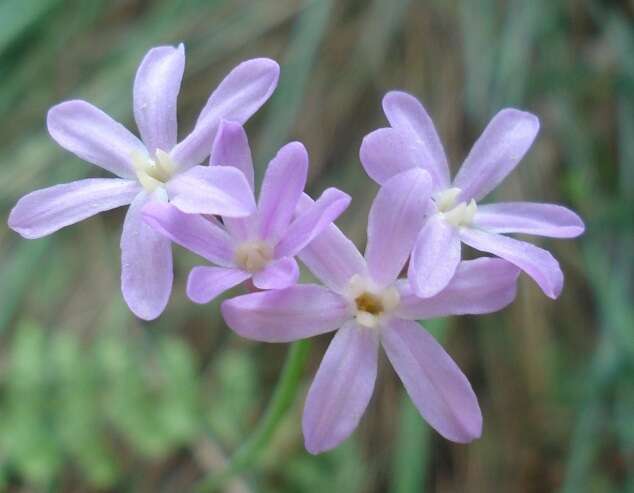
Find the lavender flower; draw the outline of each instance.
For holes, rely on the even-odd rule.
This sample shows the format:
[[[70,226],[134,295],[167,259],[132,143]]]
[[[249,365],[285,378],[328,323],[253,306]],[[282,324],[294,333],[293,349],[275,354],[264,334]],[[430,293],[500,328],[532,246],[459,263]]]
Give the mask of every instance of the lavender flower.
[[[390,92],[383,98],[383,109],[392,127],[378,129],[366,136],[361,146],[360,157],[367,174],[381,185],[398,173],[420,166],[428,171],[433,177],[432,216],[423,227],[413,249],[409,266],[409,279],[417,295],[427,297],[437,294],[445,287],[455,273],[461,257],[461,241],[480,251],[491,253],[516,265],[534,279],[548,297],[557,298],[563,285],[563,275],[558,263],[550,253],[529,243],[502,236],[501,233],[521,233],[560,238],[576,237],[584,231],[583,222],[575,213],[559,205],[524,202],[512,202],[482,205],[476,204],[496,187],[516,166],[534,141],[539,128],[539,121],[535,115],[513,109],[505,109],[496,114],[471,150],[454,180],[450,181],[449,169],[442,145],[430,117],[417,99],[403,92]],[[421,207],[420,214],[428,213],[427,207]]]
[[[232,168],[198,166],[207,156],[222,117],[244,123],[269,97],[277,84],[279,68],[276,62],[261,58],[247,61],[234,68],[211,95],[190,134],[177,144],[176,103],[184,70],[185,56],[183,44],[176,48],[167,46],[150,49],[140,64],[134,83],[134,114],[142,141],[99,109],[84,101],[66,101],[50,109],[47,120],[49,133],[61,146],[85,160],[115,174],[119,178],[92,178],[55,186],[30,193],[19,200],[9,216],[9,226],[26,238],[38,238],[103,211],[130,204],[124,223],[121,240],[122,260],[122,290],[124,298],[133,312],[142,319],[153,319],[162,312],[169,298],[173,278],[170,240],[158,234],[142,221],[140,210],[148,203],[169,201],[184,212],[246,216],[254,210],[255,205],[243,174]]]
[[[319,199],[295,218],[294,213],[305,186],[308,169],[308,155],[302,143],[294,142],[284,146],[269,164],[261,188],[257,212],[245,218],[223,217],[224,226],[215,220],[197,215],[185,214],[170,204],[155,202],[144,207],[145,220],[158,231],[173,241],[202,256],[218,266],[197,266],[189,274],[187,293],[191,300],[198,303],[207,303],[228,289],[250,279],[258,289],[282,289],[295,284],[299,275],[298,265],[293,257],[308,244],[345,210],[351,201],[349,196],[333,187],[325,190]],[[210,160],[211,169],[223,168],[227,166],[241,170],[247,179],[253,192],[253,165],[247,137],[241,125],[223,120],[215,140]]]
[[[333,448],[349,436],[356,427],[372,395],[377,372],[378,347],[382,346],[422,416],[444,437],[457,442],[469,442],[481,435],[482,418],[476,397],[467,379],[443,348],[414,320],[458,314],[478,314],[496,311],[510,303],[515,297],[518,269],[504,260],[489,258],[461,262],[455,275],[445,289],[433,297],[422,299],[414,295],[407,281],[397,279],[424,221],[420,212],[427,204],[431,191],[430,175],[417,167],[387,179],[372,204],[368,224],[368,241],[364,258],[349,240],[333,224],[298,255],[326,287],[314,284],[297,285],[283,290],[252,293],[224,301],[221,312],[229,326],[243,337],[268,342],[287,342],[339,329],[330,344],[308,393],[303,414],[303,429],[307,451],[318,453]],[[301,207],[310,207],[312,201],[304,196]]]

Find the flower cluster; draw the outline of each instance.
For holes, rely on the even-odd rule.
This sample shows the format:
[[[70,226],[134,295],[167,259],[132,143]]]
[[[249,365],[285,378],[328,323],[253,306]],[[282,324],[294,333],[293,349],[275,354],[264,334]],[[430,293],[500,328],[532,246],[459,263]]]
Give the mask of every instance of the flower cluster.
[[[534,115],[513,109],[499,111],[477,141],[453,181],[439,137],[423,106],[410,94],[390,91],[382,102],[390,126],[373,131],[361,142],[360,159],[368,175],[380,185],[368,217],[366,248],[364,254],[333,223],[350,204],[350,196],[335,188],[326,189],[316,201],[304,193],[309,163],[307,151],[299,141],[283,146],[268,166],[256,201],[252,156],[243,124],[265,103],[276,87],[280,68],[272,59],[251,59],[234,68],[211,95],[189,135],[177,143],[176,102],[186,62],[183,45],[150,49],[139,67],[133,84],[134,114],[141,140],[87,101],[67,101],[51,108],[47,121],[50,135],[65,149],[119,177],[85,179],[36,191],[21,198],[10,214],[9,225],[26,238],[39,238],[100,212],[128,204],[121,240],[121,290],[129,308],[146,321],[158,317],[167,305],[173,282],[171,242],[191,250],[214,265],[195,267],[189,275],[186,292],[192,301],[205,304],[232,287],[248,281],[250,292],[224,301],[220,307],[225,321],[238,335],[259,341],[288,342],[336,330],[308,393],[302,421],[306,447],[313,454],[334,448],[354,431],[370,400],[376,380],[379,346],[383,349],[422,416],[446,439],[466,443],[481,435],[482,417],[476,396],[459,367],[418,321],[452,315],[492,313],[512,303],[520,270],[532,277],[547,296],[557,298],[564,282],[560,266],[548,251],[501,234],[521,233],[561,238],[578,236],[585,228],[575,213],[558,205],[519,202],[480,205],[480,200],[493,190],[520,161],[537,135],[539,123]],[[461,243],[495,256],[461,261]],[[299,284],[298,258],[321,283]]]

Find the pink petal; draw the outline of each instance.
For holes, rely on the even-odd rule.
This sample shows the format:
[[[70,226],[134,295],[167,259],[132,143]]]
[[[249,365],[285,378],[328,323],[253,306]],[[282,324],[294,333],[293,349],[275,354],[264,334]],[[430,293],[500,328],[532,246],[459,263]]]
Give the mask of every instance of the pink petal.
[[[287,289],[264,291],[239,296],[223,302],[221,309],[227,325],[243,337],[266,342],[286,342],[305,338],[337,329],[350,317],[348,302],[341,296],[319,285],[304,284],[306,285],[296,285]]]
[[[445,189],[449,186],[450,180],[449,169],[443,146],[431,119],[420,102],[413,96],[407,93],[399,91],[390,91],[383,98],[383,109],[392,127],[410,134],[418,143],[419,161],[432,177],[434,190]]]
[[[13,208],[8,219],[8,225],[14,230],[26,238],[31,239],[42,237],[103,211],[129,204],[141,190],[137,182],[119,179],[86,179],[64,184],[58,185],[32,192],[22,197]]]
[[[557,261],[549,252],[526,242],[520,241],[507,237],[471,228],[461,228],[460,235],[463,242],[478,250],[491,253],[514,264],[535,280],[545,294],[553,299],[558,298],[563,286],[563,274]]]
[[[370,274],[374,281],[380,285],[386,285],[392,283],[399,275],[407,259],[424,222],[426,212],[428,208],[431,189],[431,180],[428,173],[419,168],[415,168],[392,177],[382,186],[372,204],[368,219],[367,246],[365,254]]]
[[[475,226],[493,233],[520,233],[538,235],[557,238],[572,238],[581,235],[585,228],[582,219],[571,210],[561,206],[552,204],[524,202],[511,202],[509,203],[500,203],[479,205],[474,220]]]
[[[314,204],[299,214],[290,225],[283,237],[276,247],[276,256],[291,256],[296,254],[300,251],[337,219],[342,212],[347,208],[350,203],[350,196],[343,192],[335,188],[327,188]]]
[[[381,341],[390,361],[403,383],[410,397],[425,420],[444,437],[455,442],[466,443],[480,437],[482,429],[482,417],[475,393],[468,381],[457,365],[432,336],[415,322],[398,319],[393,319],[389,326],[384,328],[381,334]]]
[[[299,199],[306,183],[308,168],[308,156],[305,148],[300,142],[293,142],[282,147],[275,157],[269,164],[265,174],[261,189],[258,205],[260,226],[260,238],[270,240],[273,244],[280,238],[288,226],[294,214]]]
[[[376,332],[360,327],[354,322],[350,321],[336,333],[327,350],[308,393],[305,404],[302,425],[306,449],[314,455],[334,448],[346,439],[356,428],[372,396],[376,380],[378,356],[378,340]]]
[[[134,114],[139,131],[149,153],[153,156],[157,148],[169,152],[177,142],[177,101],[185,66],[185,57],[184,46],[182,42],[177,48],[170,46],[163,46],[154,48],[148,51],[138,68],[134,82],[133,97]]]
[[[408,277],[416,294],[423,298],[433,296],[445,288],[452,278],[461,259],[461,242],[456,228],[446,222],[440,214],[434,214],[427,221],[420,232],[413,249],[409,265]]]
[[[454,180],[454,186],[462,190],[459,200],[468,201],[473,198],[477,201],[484,197],[506,178],[519,162],[531,146],[539,130],[539,120],[535,115],[514,109],[504,109],[495,115],[471,150]]]
[[[366,277],[367,271],[365,260],[354,244],[332,223],[320,234],[309,243],[298,255],[301,260],[318,279],[331,289],[337,292],[342,292],[346,287],[351,277],[356,274]],[[303,194],[300,200],[299,209],[301,213],[305,213],[315,203],[308,195]]]
[[[194,303],[205,304],[210,302],[221,294],[248,279],[251,277],[249,273],[239,269],[231,268],[201,266],[197,266],[192,269],[189,275],[187,283],[187,295]]]
[[[282,257],[268,263],[266,267],[253,275],[253,284],[259,289],[284,289],[296,284],[299,278],[299,268],[296,261],[291,257]]]
[[[251,153],[246,133],[241,125],[224,119],[221,123],[215,139],[210,158],[210,165],[227,166],[232,166],[242,171],[252,190],[254,190],[254,171]],[[250,239],[255,235],[257,228],[257,213],[246,217],[240,218],[223,217],[224,224],[232,236],[243,241]]]
[[[154,201],[147,204],[143,209],[144,221],[162,235],[215,264],[227,267],[234,267],[234,256],[235,242],[220,226],[202,216],[194,214],[185,214],[172,205],[167,203]]]
[[[172,287],[173,277],[171,243],[169,239],[157,232],[149,225],[144,222],[141,211],[144,205],[152,202],[157,193],[150,197],[145,193],[140,193],[132,203],[125,218],[121,240],[122,265],[121,280],[123,297],[130,308],[136,316],[145,320],[151,320],[156,318],[161,314],[168,302]]]
[[[420,147],[410,134],[393,128],[380,128],[365,136],[360,147],[360,159],[365,170],[369,176],[379,184],[383,184],[391,177],[403,171],[413,168],[419,167],[422,162],[422,155]]]
[[[114,120],[101,110],[82,100],[73,100],[58,104],[50,109],[47,116],[47,124],[50,135],[59,145],[84,160],[97,165],[123,178],[136,179],[136,175],[133,167],[133,157],[135,153],[145,156],[147,152],[143,143],[122,125]]]
[[[243,173],[233,167],[221,167],[197,166],[175,176],[168,182],[167,187],[171,203],[185,213],[190,213],[228,216],[233,217],[245,217],[255,212],[256,208],[252,191]]]
[[[484,257],[473,260],[464,261],[459,264],[455,274],[447,286],[440,293],[428,298],[419,298],[414,292],[409,282],[405,281],[399,282],[399,290],[401,297],[397,312],[398,316],[406,319],[421,320],[452,315],[479,314],[491,313],[500,310],[512,302],[515,298],[519,269],[512,264],[502,259]]]
[[[259,58],[243,62],[231,71],[212,94],[199,116],[194,129],[188,136],[173,149],[171,156],[176,163],[185,168],[199,164],[211,153],[210,145],[214,140],[215,134],[222,119],[230,120],[243,124],[266,102],[276,87],[279,76],[279,66],[275,61],[264,58]]]
[[[210,158],[210,165],[232,166],[243,172],[252,190],[254,189],[254,171],[251,152],[247,136],[243,127],[238,123],[226,120],[222,120],[214,141]]]

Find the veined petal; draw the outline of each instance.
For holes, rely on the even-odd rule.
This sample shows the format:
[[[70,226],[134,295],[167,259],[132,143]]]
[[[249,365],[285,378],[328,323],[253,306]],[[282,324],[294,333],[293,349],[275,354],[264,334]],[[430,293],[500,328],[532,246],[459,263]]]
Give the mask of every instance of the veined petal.
[[[466,443],[480,437],[482,429],[482,417],[475,393],[467,379],[456,364],[432,336],[415,322],[398,319],[394,319],[381,333],[381,341],[391,363],[404,385],[410,397],[425,420],[444,437],[455,442]]]
[[[365,255],[371,277],[377,284],[386,286],[396,280],[404,265],[410,253],[416,238],[422,227],[428,207],[431,188],[431,180],[428,173],[419,168],[415,168],[392,177],[382,186],[372,204],[368,219],[367,244]]]
[[[118,179],[87,179],[58,185],[35,191],[24,196],[19,200],[9,215],[8,224],[11,228],[26,238],[31,239],[42,237],[103,211],[129,204],[140,193],[140,187],[136,181]]]
[[[237,169],[230,167],[197,166],[177,175],[166,184],[171,203],[185,213],[219,215],[231,217],[245,217],[255,212],[256,208],[252,191],[243,173]]]
[[[302,425],[306,449],[314,455],[334,448],[346,439],[356,428],[372,396],[376,380],[378,356],[378,340],[376,332],[359,326],[351,320],[336,333],[327,350],[308,393],[305,404]]]
[[[294,214],[298,202],[306,183],[308,168],[308,156],[305,148],[300,142],[293,142],[282,147],[275,157],[269,164],[264,177],[260,193],[258,205],[259,215],[260,237],[274,244],[280,238],[288,226]]]
[[[142,138],[149,153],[153,156],[157,148],[169,153],[177,142],[177,101],[185,66],[185,55],[184,46],[181,42],[178,47],[164,46],[153,48],[147,53],[138,68],[134,82],[133,97],[134,116]]]
[[[256,288],[261,289],[284,289],[296,284],[299,278],[299,268],[294,258],[290,257],[282,257],[268,263],[265,268],[253,275],[253,283]]]
[[[212,94],[202,111],[193,130],[183,141],[176,145],[171,154],[172,159],[184,169],[201,163],[211,153],[210,144],[214,138],[221,120],[224,119],[243,124],[266,102],[276,87],[279,76],[279,66],[275,61],[264,58],[259,58],[243,62],[232,70]]]
[[[501,183],[516,166],[531,146],[539,130],[539,120],[535,115],[514,109],[504,109],[495,115],[474,145],[455,178],[453,186],[462,189],[459,201],[480,200]]]
[[[250,273],[234,268],[213,267],[205,266],[197,266],[193,268],[188,277],[187,286],[187,295],[194,303],[204,304],[208,303],[226,291],[243,282],[251,277]]]
[[[97,165],[123,178],[136,179],[136,175],[133,167],[133,155],[147,155],[146,149],[141,141],[122,125],[114,120],[100,109],[84,101],[78,100],[73,100],[61,103],[51,108],[47,116],[47,123],[49,134],[60,146],[84,160]]]
[[[382,104],[385,113],[391,126],[401,131],[407,132],[415,138],[419,144],[416,149],[419,154],[419,161],[432,177],[433,191],[447,189],[450,183],[450,174],[446,156],[443,147],[432,120],[420,102],[413,96],[407,93],[399,91],[391,91],[384,96]]]
[[[526,242],[516,240],[508,237],[487,232],[473,228],[461,228],[460,235],[463,242],[478,250],[491,253],[512,263],[532,277],[546,295],[553,299],[558,298],[563,286],[563,274],[557,261],[549,252]]]
[[[346,287],[351,277],[356,274],[366,277],[367,273],[367,268],[365,260],[353,242],[349,240],[341,230],[333,224],[330,224],[302,250],[297,255],[316,277],[333,291],[342,292]],[[305,213],[316,203],[306,194],[302,194],[298,208],[301,214]]]
[[[365,136],[360,147],[360,159],[363,166],[368,175],[379,184],[383,184],[391,177],[403,171],[421,166],[423,156],[419,145],[410,134],[393,128],[380,128]]]
[[[300,251],[337,219],[342,212],[347,208],[351,200],[350,196],[343,192],[335,188],[328,188],[322,194],[315,203],[299,214],[292,222],[281,240],[276,246],[276,255],[281,256],[291,256],[296,254]]]
[[[515,298],[517,287],[517,279],[520,271],[516,266],[502,259],[482,257],[474,260],[462,261],[448,285],[440,292],[432,297],[420,298],[416,295],[410,283],[406,281],[399,281],[398,286],[400,297],[400,303],[396,311],[397,316],[407,319],[422,320],[453,315],[480,314],[490,313],[500,310],[511,303]]]
[[[307,284],[296,285],[287,289],[264,291],[239,296],[223,302],[221,309],[227,325],[243,337],[266,342],[288,342],[335,330],[351,317],[347,301],[341,296],[321,286]]]
[[[143,215],[146,222],[159,233],[178,244],[216,264],[226,267],[234,267],[234,240],[218,225],[202,216],[195,214],[186,214],[169,203],[158,202],[154,201],[146,205],[143,209]]]
[[[122,267],[121,278],[123,298],[136,316],[145,320],[153,320],[161,314],[168,302],[173,282],[172,253],[170,240],[156,231],[149,225],[143,221],[141,210],[146,204],[161,200],[160,194],[162,190],[157,190],[151,197],[144,192],[140,193],[132,203],[125,218],[121,240]]]
[[[254,189],[254,171],[251,152],[247,136],[243,127],[238,123],[226,120],[222,120],[214,141],[210,158],[210,165],[232,166],[243,172],[252,190]]]
[[[416,294],[423,298],[433,296],[443,290],[453,277],[461,258],[461,242],[456,228],[446,222],[440,214],[433,214],[426,222],[419,234],[411,254],[408,273],[408,277]]]
[[[499,203],[479,205],[473,221],[475,226],[492,233],[523,233],[558,238],[572,238],[580,235],[585,231],[584,223],[578,215],[565,207],[553,204],[524,202],[510,202],[506,203]]]

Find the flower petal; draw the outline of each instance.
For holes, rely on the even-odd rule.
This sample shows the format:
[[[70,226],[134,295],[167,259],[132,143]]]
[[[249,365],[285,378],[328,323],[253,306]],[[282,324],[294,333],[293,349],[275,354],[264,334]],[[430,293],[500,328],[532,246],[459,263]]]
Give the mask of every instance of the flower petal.
[[[143,206],[159,200],[160,189],[151,196],[142,193],[133,201],[125,218],[121,240],[122,265],[121,280],[123,297],[130,308],[136,316],[145,320],[151,320],[156,318],[161,314],[168,302],[172,287],[173,277],[171,241],[156,231],[149,225],[143,221],[142,210]]]
[[[210,153],[210,144],[214,139],[218,127],[222,119],[230,120],[243,124],[266,102],[276,87],[279,76],[279,66],[275,61],[264,58],[259,58],[243,62],[232,70],[212,94],[202,111],[193,130],[183,141],[176,145],[171,154],[172,159],[182,167],[187,168],[201,163]]]
[[[266,342],[288,342],[335,330],[350,318],[349,305],[343,297],[321,286],[309,284],[292,286],[286,289],[265,291],[242,295],[223,302],[221,309],[227,325],[243,337]]]
[[[291,257],[282,257],[268,263],[266,267],[253,275],[253,283],[256,288],[261,289],[284,289],[296,284],[299,278],[299,268],[296,261]]]
[[[294,214],[298,202],[306,183],[308,168],[308,156],[305,148],[300,142],[293,142],[282,147],[275,157],[269,164],[262,183],[258,205],[259,213],[260,237],[275,243],[282,235],[288,226]]]
[[[168,203],[154,201],[146,205],[143,209],[144,220],[153,228],[162,235],[213,263],[226,267],[234,267],[234,240],[219,226],[200,215],[184,213],[172,205]]]
[[[426,298],[419,298],[413,290],[410,283],[406,281],[399,281],[400,303],[396,312],[399,317],[414,320],[422,320],[453,315],[478,314],[492,313],[505,307],[515,299],[519,269],[511,263],[501,259],[484,257],[473,260],[464,261],[459,264],[455,274],[444,290],[434,296]]]
[[[497,113],[490,122],[474,145],[454,180],[454,186],[462,190],[460,201],[480,200],[496,187],[516,166],[531,146],[539,130],[539,120],[534,114],[513,109],[504,109]]]
[[[251,277],[250,273],[238,269],[232,268],[201,266],[197,266],[193,268],[188,277],[187,286],[187,295],[194,303],[204,304],[208,303],[221,294],[248,279]]]
[[[418,143],[417,150],[421,164],[432,176],[434,190],[446,189],[450,183],[450,174],[446,156],[440,139],[432,121],[422,105],[415,97],[407,93],[399,91],[390,91],[384,97],[382,103],[384,111],[392,127],[410,134]]]
[[[558,298],[563,286],[563,274],[557,261],[549,252],[526,242],[516,240],[512,238],[483,231],[472,228],[461,228],[460,235],[463,242],[478,250],[491,253],[512,263],[532,277],[546,295],[553,299]]]
[[[254,190],[254,171],[251,153],[246,133],[241,125],[235,122],[224,120],[221,123],[215,139],[210,158],[210,165],[229,166],[239,169],[245,176],[252,190]],[[257,229],[257,213],[249,216],[240,218],[223,217],[224,224],[232,236],[243,241],[253,237]]]
[[[84,160],[97,165],[123,178],[137,179],[133,166],[133,155],[138,154],[143,156],[147,155],[146,148],[141,141],[122,125],[114,120],[100,109],[84,101],[78,100],[73,100],[58,104],[50,109],[47,116],[47,124],[50,135],[59,145]]]
[[[58,185],[32,192],[22,197],[13,208],[8,219],[8,225],[25,238],[32,239],[48,235],[64,227],[80,221],[98,213],[131,203],[141,190],[138,182],[120,179],[86,179]]]
[[[492,233],[523,233],[558,238],[572,238],[581,235],[585,228],[582,219],[571,210],[559,205],[542,203],[520,202],[510,202],[479,205],[474,218],[474,225]]]
[[[157,148],[169,153],[177,142],[177,101],[185,66],[185,55],[184,46],[181,42],[178,47],[164,46],[153,48],[147,53],[138,68],[134,82],[133,95],[134,115],[139,131],[149,153],[153,156]]]
[[[327,188],[322,194],[315,203],[306,210],[300,213],[289,226],[280,242],[276,246],[276,256],[291,256],[296,254],[300,251],[337,219],[342,212],[347,208],[351,200],[350,196],[343,192],[335,188]]]
[[[245,217],[255,212],[256,208],[252,191],[242,172],[232,167],[222,167],[196,166],[176,176],[168,182],[167,187],[172,204],[185,213],[191,213],[217,215],[232,217]]]
[[[455,273],[461,258],[461,242],[456,228],[446,222],[440,214],[434,214],[427,221],[419,234],[411,254],[408,272],[408,277],[416,294],[424,298],[433,296],[445,288]]]
[[[356,428],[373,394],[377,374],[378,352],[378,340],[376,332],[360,327],[351,320],[336,333],[327,350],[309,390],[305,403],[302,424],[306,449],[314,455],[334,448],[346,439]]]
[[[394,318],[382,332],[381,342],[392,365],[402,381],[410,397],[425,420],[444,437],[455,442],[466,443],[480,437],[482,429],[482,416],[475,393],[467,379],[453,360],[430,334],[415,322]]]
[[[226,120],[222,120],[214,141],[210,158],[210,165],[232,166],[243,172],[252,190],[254,189],[254,171],[251,152],[247,136],[243,127],[238,123]]]
[[[349,240],[341,230],[332,223],[297,254],[300,259],[317,278],[332,290],[338,292],[343,292],[352,276],[358,274],[364,277],[368,274],[365,260],[353,242]],[[312,207],[315,203],[307,194],[302,194],[298,208],[301,215]]]
[[[372,204],[368,219],[367,246],[365,254],[370,274],[374,281],[380,285],[386,285],[392,283],[399,275],[410,253],[416,238],[422,227],[429,204],[429,198],[431,190],[431,180],[428,173],[419,168],[415,168],[392,177],[382,186]]]
[[[410,134],[398,130],[394,128],[380,128],[365,136],[360,147],[360,159],[365,170],[369,176],[379,184],[383,184],[394,175],[412,168],[420,167],[422,157],[420,147]]]

